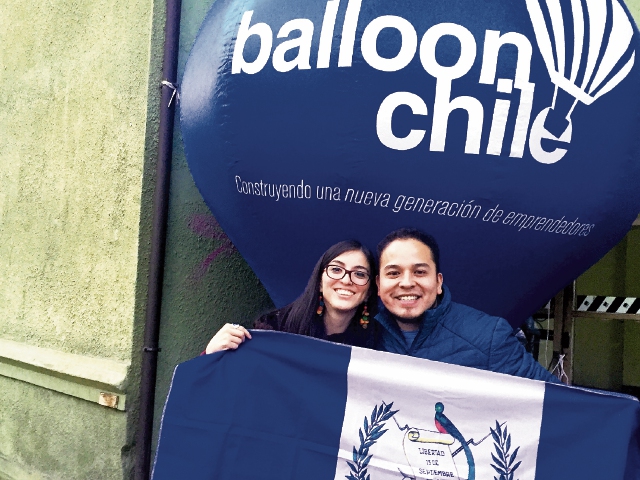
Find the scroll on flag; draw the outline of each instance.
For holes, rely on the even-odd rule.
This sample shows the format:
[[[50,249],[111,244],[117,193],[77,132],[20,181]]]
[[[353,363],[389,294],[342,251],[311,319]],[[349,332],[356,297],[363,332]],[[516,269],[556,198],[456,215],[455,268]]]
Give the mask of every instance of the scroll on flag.
[[[640,404],[635,398],[530,380],[464,367],[341,345],[285,333],[258,331],[237,350],[202,356],[177,366],[165,407],[153,474],[153,480],[183,479],[250,480],[385,480],[584,479],[628,480],[640,478]]]

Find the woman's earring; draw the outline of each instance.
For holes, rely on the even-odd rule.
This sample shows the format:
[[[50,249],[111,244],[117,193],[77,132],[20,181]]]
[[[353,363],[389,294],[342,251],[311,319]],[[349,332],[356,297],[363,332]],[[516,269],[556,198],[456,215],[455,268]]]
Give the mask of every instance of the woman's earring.
[[[367,304],[365,302],[360,321],[360,324],[364,330],[365,329],[367,328],[369,323],[369,313],[367,308]]]
[[[318,307],[316,312],[320,317],[323,313],[324,309],[324,303],[322,293],[320,293],[318,301]]]

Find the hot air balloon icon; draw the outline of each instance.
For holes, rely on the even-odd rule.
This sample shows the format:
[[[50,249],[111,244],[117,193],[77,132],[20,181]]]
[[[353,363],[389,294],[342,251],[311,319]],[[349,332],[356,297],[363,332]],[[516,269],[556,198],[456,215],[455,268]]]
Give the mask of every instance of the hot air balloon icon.
[[[541,148],[540,141],[543,137],[567,143],[571,140],[571,116],[578,101],[588,105],[616,87],[631,71],[635,58],[635,47],[631,45],[634,29],[630,19],[619,0],[525,0],[533,27],[537,43],[552,82],[555,86],[551,106],[539,113],[532,126],[530,138],[530,149],[534,158],[541,163],[554,163],[562,158],[567,151],[559,148],[549,153]]]

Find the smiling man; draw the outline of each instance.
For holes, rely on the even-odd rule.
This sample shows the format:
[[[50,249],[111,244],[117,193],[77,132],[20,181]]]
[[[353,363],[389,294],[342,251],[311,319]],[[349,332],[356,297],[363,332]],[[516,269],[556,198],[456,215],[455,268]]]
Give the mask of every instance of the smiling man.
[[[382,326],[379,349],[386,351],[528,378],[559,383],[557,378],[544,369],[524,348],[516,338],[512,328],[504,318],[491,316],[475,309],[452,301],[450,292],[443,282],[443,276],[439,268],[439,248],[434,238],[416,229],[400,229],[389,234],[378,245],[380,272],[377,278],[378,292],[384,307],[374,319]]]

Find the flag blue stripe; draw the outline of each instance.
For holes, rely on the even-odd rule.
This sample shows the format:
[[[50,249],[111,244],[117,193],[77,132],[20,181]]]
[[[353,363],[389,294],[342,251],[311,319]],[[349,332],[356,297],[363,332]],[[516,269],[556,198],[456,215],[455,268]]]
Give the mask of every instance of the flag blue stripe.
[[[276,332],[254,332],[254,339],[246,342],[238,351],[222,352],[197,358],[178,366],[165,409],[153,480],[197,479],[236,480],[246,479],[283,480],[291,479],[326,480],[334,476],[347,395],[347,372],[351,351],[350,347],[324,342],[313,342],[314,348],[310,351],[308,342],[300,341],[300,337]]]
[[[575,478],[601,480],[632,479],[637,480],[640,476],[637,463],[639,455],[638,444],[640,405],[633,397],[607,394],[601,392],[550,384],[546,384],[536,470],[536,479],[542,480]]]

